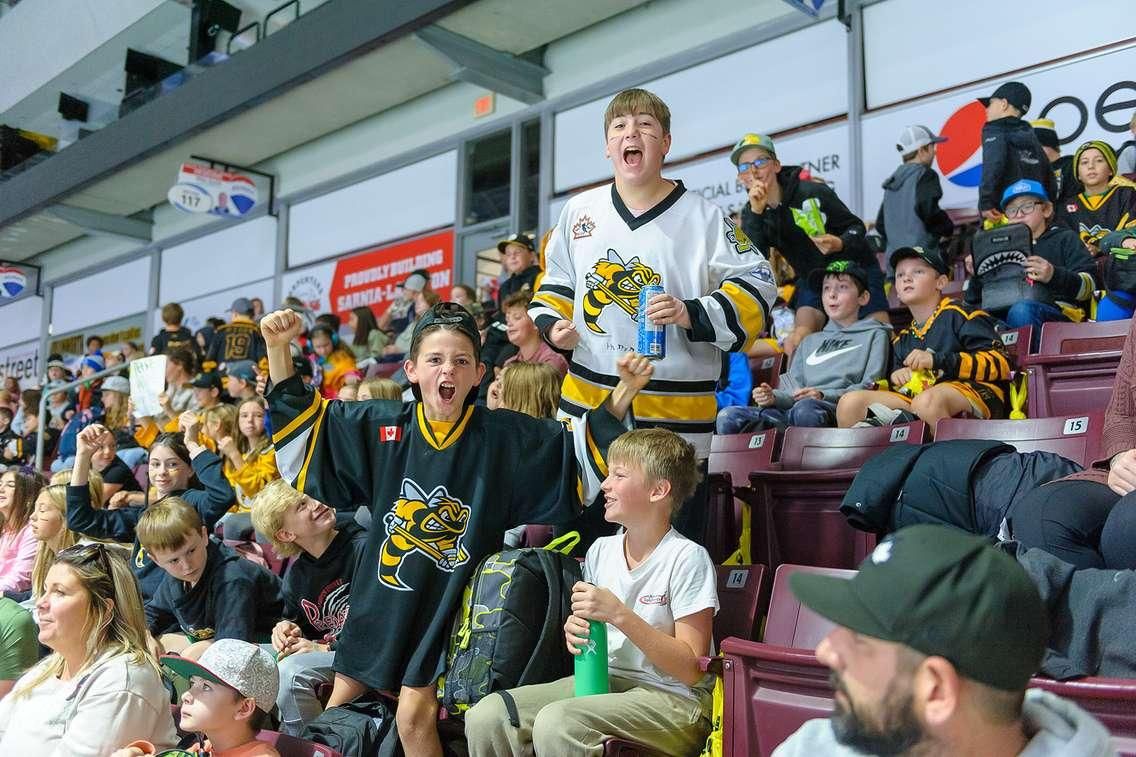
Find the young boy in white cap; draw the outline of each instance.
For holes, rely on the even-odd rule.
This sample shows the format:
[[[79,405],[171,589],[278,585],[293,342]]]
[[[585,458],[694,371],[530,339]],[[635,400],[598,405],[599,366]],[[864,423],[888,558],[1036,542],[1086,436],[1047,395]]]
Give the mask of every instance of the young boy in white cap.
[[[940,238],[953,234],[954,225],[947,213],[938,205],[943,193],[938,174],[932,168],[938,144],[948,140],[944,137],[935,135],[927,126],[913,125],[904,128],[895,147],[904,161],[883,184],[885,192],[876,220],[875,229],[883,240],[888,255],[901,247],[920,246],[926,248],[938,248]],[[889,268],[887,277],[894,280],[894,271]]]
[[[279,752],[269,744],[255,740],[275,704],[279,682],[277,667],[272,655],[257,645],[235,639],[224,639],[215,643],[196,661],[174,655],[164,655],[160,662],[169,670],[190,682],[190,688],[181,696],[180,729],[194,734],[193,743],[185,747],[188,751],[218,757],[279,757]],[[113,757],[149,757],[157,751],[150,742],[136,741],[114,753]]]

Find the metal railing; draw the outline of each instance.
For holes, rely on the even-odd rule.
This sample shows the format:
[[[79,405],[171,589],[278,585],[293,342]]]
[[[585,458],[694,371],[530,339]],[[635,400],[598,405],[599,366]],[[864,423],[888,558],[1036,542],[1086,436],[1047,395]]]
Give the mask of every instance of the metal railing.
[[[54,387],[48,392],[46,381],[43,387],[38,410],[38,423],[36,443],[35,468],[37,472],[43,471],[44,437],[46,426],[46,407],[49,396],[62,391],[67,391],[106,376],[118,374],[129,370],[129,363],[110,367],[91,375],[84,377],[63,385]]]

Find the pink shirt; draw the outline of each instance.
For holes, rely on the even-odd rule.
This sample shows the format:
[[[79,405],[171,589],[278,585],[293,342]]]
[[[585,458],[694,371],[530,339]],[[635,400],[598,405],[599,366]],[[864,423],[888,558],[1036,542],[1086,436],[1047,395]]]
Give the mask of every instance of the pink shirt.
[[[38,543],[34,537],[29,523],[16,533],[5,532],[0,537],[0,592],[24,592],[30,590],[32,573],[38,546]]]
[[[567,362],[563,356],[558,353],[542,340],[538,349],[533,355],[527,358],[522,358],[520,353],[506,360],[503,365],[506,366],[513,362],[544,363],[548,364],[558,371],[562,379],[567,375],[569,367]]]

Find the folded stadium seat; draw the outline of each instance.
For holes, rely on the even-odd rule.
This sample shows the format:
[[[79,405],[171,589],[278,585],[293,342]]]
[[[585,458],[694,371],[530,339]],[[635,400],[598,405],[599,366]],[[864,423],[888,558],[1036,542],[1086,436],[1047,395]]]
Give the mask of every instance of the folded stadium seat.
[[[274,746],[282,757],[346,757],[330,747],[274,731],[262,730],[257,735],[257,740]]]
[[[377,362],[368,367],[365,377],[366,379],[377,378],[391,378],[404,364],[400,361],[398,362]]]
[[[1097,323],[1081,323],[1051,322],[1043,325],[1038,353],[1019,356],[1018,366],[1028,372],[1028,415],[1032,418],[1072,415],[1105,408],[1109,400],[1122,348],[1131,325],[1131,321],[1109,321]]]
[[[1104,420],[1102,411],[1094,411],[1089,413],[1065,417],[1019,420],[981,420],[946,418],[939,421],[936,427],[935,440],[942,441],[957,439],[984,439],[1001,441],[1014,447],[1020,452],[1046,451],[1058,454],[1087,468],[1097,458]]]
[[[851,527],[839,509],[843,497],[863,462],[896,443],[921,444],[929,439],[927,425],[920,421],[896,426],[843,429],[790,427],[785,431],[779,462],[771,470],[751,472],[749,479],[755,494],[753,525],[753,561],[765,564],[774,571],[782,562],[836,568],[854,568],[874,548],[876,536]]]
[[[808,719],[828,717],[832,709],[832,690],[829,680],[830,671],[815,658],[814,647],[834,625],[801,605],[788,587],[788,576],[799,571],[851,577],[855,572],[794,565],[782,565],[775,575],[764,642],[753,642],[731,637],[722,642],[725,697],[723,716],[725,727],[723,738],[724,754],[766,757]]]
[[[778,388],[779,378],[783,370],[785,358],[783,352],[774,356],[754,357],[748,358],[752,381],[755,387],[767,382],[772,388]]]
[[[741,563],[752,563],[749,544],[740,544],[744,523],[752,520],[753,493],[749,486],[749,472],[770,469],[776,457],[779,437],[774,429],[756,433],[712,436],[708,466],[708,516],[704,542],[715,564],[723,563],[737,550],[741,550]]]
[[[224,539],[223,543],[234,550],[242,557],[267,570],[272,571],[271,567],[265,557],[262,545],[252,541],[233,539]]]
[[[1019,358],[1030,353],[1030,347],[1033,337],[1033,325],[1013,329],[997,330],[1013,369],[1017,369]]]
[[[717,566],[717,586],[720,608],[713,621],[713,630],[716,648],[726,638],[731,636],[744,639],[758,639],[760,622],[767,610],[770,600],[769,582],[764,565],[757,564],[738,566]]]
[[[764,565],[747,565],[743,566],[718,566],[717,571],[717,589],[721,608],[715,616],[713,623],[713,637],[716,649],[726,637],[753,638],[759,621],[769,601],[768,581]],[[656,753],[649,746],[614,737],[606,740],[604,744],[604,756],[609,757],[651,757]]]

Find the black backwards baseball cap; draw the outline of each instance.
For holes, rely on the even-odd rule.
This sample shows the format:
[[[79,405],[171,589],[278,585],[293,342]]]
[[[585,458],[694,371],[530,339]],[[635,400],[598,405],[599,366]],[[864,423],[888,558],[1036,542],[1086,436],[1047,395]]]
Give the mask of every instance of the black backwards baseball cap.
[[[862,564],[852,579],[801,573],[790,576],[790,589],[803,604],[824,617],[859,634],[907,646],[923,654],[948,659],[962,676],[1001,690],[1022,691],[1040,665],[1049,635],[1047,612],[1038,592],[1027,573],[1012,557],[991,547],[986,539],[941,525],[920,525],[903,529],[883,540]]]
[[[825,268],[812,270],[807,278],[810,289],[820,291],[823,287],[823,281],[828,275],[843,274],[848,275],[860,283],[863,289],[869,289],[869,284],[867,274],[865,270],[854,262],[847,260],[836,260],[830,262]]]
[[[1020,82],[1010,81],[1002,84],[988,97],[975,98],[985,106],[989,106],[991,99],[998,98],[1007,100],[1009,104],[1019,110],[1023,115],[1028,111],[1032,101],[1032,96],[1028,87]]]
[[[907,258],[918,258],[926,262],[940,274],[945,275],[949,273],[949,267],[938,250],[928,250],[920,246],[911,246],[897,248],[890,256],[889,261],[892,270],[896,269],[899,262]]]
[[[434,305],[421,316],[415,325],[412,337],[411,352],[414,352],[422,337],[423,332],[427,327],[435,325],[443,325],[454,328],[468,337],[474,345],[475,358],[479,358],[482,343],[479,330],[473,316],[462,306],[453,302],[441,302]]]

